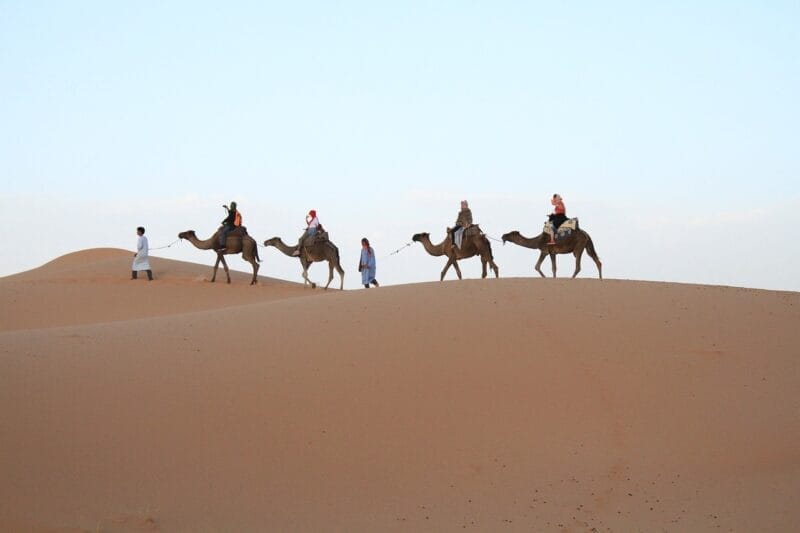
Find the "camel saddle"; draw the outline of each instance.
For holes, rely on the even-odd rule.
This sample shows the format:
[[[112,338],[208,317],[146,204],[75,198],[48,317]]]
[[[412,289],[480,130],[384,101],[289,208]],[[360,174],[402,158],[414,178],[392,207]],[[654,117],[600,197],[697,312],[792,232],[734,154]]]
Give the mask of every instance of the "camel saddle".
[[[248,235],[247,230],[245,226],[237,226],[227,234],[226,238],[235,237],[243,237]],[[217,235],[223,230],[222,226],[217,230]]]
[[[324,230],[319,231],[313,235],[306,237],[303,242],[303,246],[306,248],[313,247],[316,243],[320,242],[324,242],[329,241],[328,232]]]
[[[483,233],[480,228],[478,224],[472,224],[472,225],[464,229],[462,235],[464,237],[471,237],[477,235],[482,235]],[[453,228],[449,227],[446,230],[448,235],[451,235],[453,231]]]
[[[481,230],[478,224],[474,224],[465,229],[463,235],[465,237],[470,237],[478,235],[482,235],[483,232]]]
[[[570,218],[561,224],[556,231],[555,239],[557,242],[570,236],[575,231],[579,231],[579,223],[578,218]],[[550,234],[551,230],[551,226],[550,222],[546,222],[544,226],[544,233]]]

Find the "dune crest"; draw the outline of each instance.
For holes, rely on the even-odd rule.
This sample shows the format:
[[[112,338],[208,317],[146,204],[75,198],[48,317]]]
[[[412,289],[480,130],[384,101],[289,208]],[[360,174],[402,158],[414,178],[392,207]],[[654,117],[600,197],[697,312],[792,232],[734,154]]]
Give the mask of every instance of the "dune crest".
[[[259,276],[259,286],[249,287],[250,276],[245,273],[231,270],[232,283],[228,285],[225,280],[209,283],[211,266],[155,257],[150,257],[157,280],[151,283],[145,279],[129,280],[132,252],[113,248],[99,248],[70,253],[53,260],[38,268],[0,279],[0,293],[7,304],[0,308],[0,331],[20,329],[41,328],[124,320],[198,311],[278,299],[309,295],[300,284]]]

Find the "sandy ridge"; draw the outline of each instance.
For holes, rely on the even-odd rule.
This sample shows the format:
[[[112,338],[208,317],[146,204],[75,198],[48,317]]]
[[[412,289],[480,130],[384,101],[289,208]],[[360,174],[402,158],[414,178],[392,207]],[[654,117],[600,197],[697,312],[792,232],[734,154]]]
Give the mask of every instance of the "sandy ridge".
[[[0,332],[0,428],[0,502],[0,525],[47,531],[259,531],[263,530],[432,531],[578,531],[683,530],[784,531],[800,527],[794,496],[800,489],[800,328],[800,296],[796,293],[628,281],[504,279],[420,284],[365,291],[310,293],[176,313],[159,311],[118,321]],[[197,296],[211,284],[179,287]]]

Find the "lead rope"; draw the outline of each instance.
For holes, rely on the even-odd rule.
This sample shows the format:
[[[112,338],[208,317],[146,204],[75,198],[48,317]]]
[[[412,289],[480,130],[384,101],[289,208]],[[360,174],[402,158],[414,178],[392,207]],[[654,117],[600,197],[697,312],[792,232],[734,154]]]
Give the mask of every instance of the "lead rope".
[[[181,241],[181,239],[176,239],[176,240],[169,244],[164,246],[156,247],[150,247],[149,250],[157,250],[162,249],[169,248],[177,243]]]
[[[409,242],[404,245],[390,253],[382,257],[381,260],[385,259],[394,255],[398,254],[405,249],[412,245],[412,242]]]

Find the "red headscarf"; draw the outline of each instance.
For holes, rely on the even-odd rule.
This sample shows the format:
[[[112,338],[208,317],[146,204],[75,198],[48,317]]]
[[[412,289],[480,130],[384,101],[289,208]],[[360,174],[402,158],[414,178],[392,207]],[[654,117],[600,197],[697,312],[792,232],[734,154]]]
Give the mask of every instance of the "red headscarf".
[[[561,214],[565,216],[566,212],[562,197],[558,194],[554,194],[551,200],[551,204],[555,206],[554,214]]]

